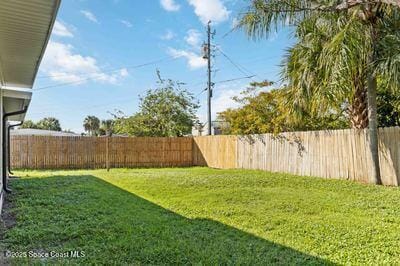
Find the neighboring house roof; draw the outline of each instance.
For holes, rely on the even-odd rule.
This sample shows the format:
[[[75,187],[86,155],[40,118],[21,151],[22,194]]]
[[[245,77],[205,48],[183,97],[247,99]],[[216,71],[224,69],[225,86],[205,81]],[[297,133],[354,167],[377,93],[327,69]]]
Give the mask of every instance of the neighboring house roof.
[[[45,51],[55,20],[58,9],[60,4],[60,0],[0,0],[0,85],[3,92],[3,106],[6,113],[22,110],[29,105],[31,97],[31,91],[40,63]],[[12,117],[8,120],[21,121],[24,119],[24,114]]]
[[[11,132],[9,133],[14,136],[24,136],[28,135],[41,136],[80,136],[79,134],[67,132],[57,131],[46,130],[36,129],[17,129],[9,131]]]

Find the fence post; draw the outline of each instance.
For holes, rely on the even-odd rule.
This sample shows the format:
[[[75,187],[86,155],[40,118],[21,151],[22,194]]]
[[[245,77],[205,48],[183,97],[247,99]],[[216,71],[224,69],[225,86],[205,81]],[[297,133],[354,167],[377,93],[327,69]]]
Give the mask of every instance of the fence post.
[[[107,136],[106,139],[106,165],[107,171],[110,171],[110,167],[109,154],[109,138],[111,137]]]

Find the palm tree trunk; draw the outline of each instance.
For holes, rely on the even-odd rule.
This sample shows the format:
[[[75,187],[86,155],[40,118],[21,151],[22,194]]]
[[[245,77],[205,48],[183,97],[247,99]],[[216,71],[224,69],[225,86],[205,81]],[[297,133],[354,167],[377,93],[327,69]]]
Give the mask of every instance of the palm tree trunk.
[[[365,84],[360,83],[362,84],[356,85],[356,89],[350,106],[348,112],[350,119],[352,127],[352,128],[357,129],[364,129],[368,127],[368,107],[367,94],[367,90],[364,85]]]
[[[379,151],[378,127],[377,110],[377,78],[373,66],[374,66],[377,52],[376,50],[377,48],[376,44],[378,40],[378,34],[376,22],[376,18],[373,16],[369,18],[370,26],[371,40],[371,44],[372,48],[369,61],[369,72],[367,89],[368,105],[368,109],[369,125],[368,129],[369,145],[371,157],[372,165],[371,182],[375,184],[382,184],[380,172]]]
[[[377,94],[377,81],[376,76],[372,74],[369,78],[368,81],[367,93],[368,97],[368,112],[369,124],[368,131],[370,154],[371,152],[372,165],[371,182],[375,184],[382,184],[380,173],[379,153],[378,148],[379,143],[378,136],[378,132],[377,109],[377,102],[376,98]]]

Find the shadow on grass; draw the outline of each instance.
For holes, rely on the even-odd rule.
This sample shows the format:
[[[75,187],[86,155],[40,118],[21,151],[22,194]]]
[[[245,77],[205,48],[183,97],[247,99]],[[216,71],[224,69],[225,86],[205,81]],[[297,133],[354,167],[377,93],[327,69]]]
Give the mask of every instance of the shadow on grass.
[[[62,252],[76,250],[85,252],[85,257],[77,259],[69,259],[77,263],[119,264],[123,263],[148,264],[265,264],[331,264],[327,261],[266,240],[213,220],[203,219],[189,219],[159,206],[140,197],[119,188],[93,176],[55,176],[46,178],[23,179],[13,180],[11,184],[14,192],[10,199],[15,207],[11,211],[16,213],[17,225],[6,232],[4,241],[8,249],[14,251],[55,251]],[[32,259],[21,259],[15,262],[27,262]]]

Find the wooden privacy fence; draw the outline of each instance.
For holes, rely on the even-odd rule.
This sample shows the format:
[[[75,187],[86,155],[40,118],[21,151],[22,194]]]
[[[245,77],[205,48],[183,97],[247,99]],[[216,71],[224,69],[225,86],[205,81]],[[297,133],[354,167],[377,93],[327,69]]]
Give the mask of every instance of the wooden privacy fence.
[[[215,168],[231,169],[237,167],[237,136],[206,136],[204,137],[194,137],[193,154],[193,164],[199,166],[207,166]]]
[[[192,138],[144,138],[140,137],[136,138],[120,137],[65,137],[43,136],[12,136],[11,141],[11,164],[13,168],[40,169],[66,169],[120,167],[158,167],[181,166],[192,166]]]
[[[316,176],[326,178],[333,178],[346,179],[369,183],[372,169],[367,130],[358,130],[348,129],[342,130],[304,132],[284,133],[276,136],[269,134],[238,137],[237,167],[247,169],[259,169],[274,172],[282,172],[308,176]],[[400,128],[381,128],[379,132],[379,154],[382,180],[383,184],[397,186],[400,182]]]
[[[233,168],[256,169],[327,178],[339,178],[365,182],[369,182],[371,170],[371,160],[369,150],[368,136],[366,130],[340,130],[304,132],[242,136],[215,136],[175,138],[139,138],[113,137],[109,138],[85,137],[12,136],[11,146],[12,168],[41,169],[96,168],[116,167],[156,167],[179,166],[207,166],[217,168]],[[379,130],[379,152],[382,180],[385,185],[400,185],[400,128],[395,128],[383,128]]]

